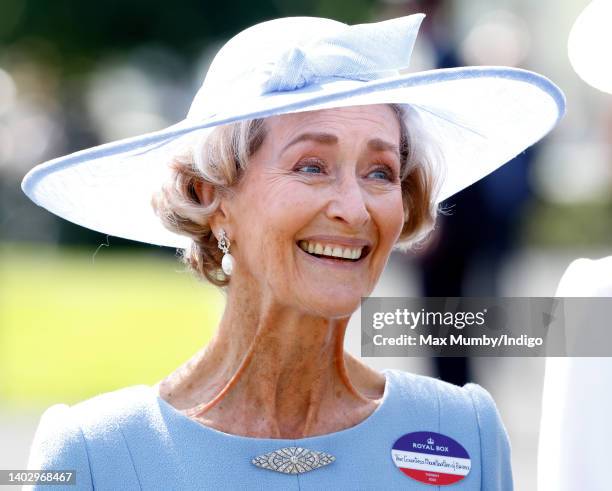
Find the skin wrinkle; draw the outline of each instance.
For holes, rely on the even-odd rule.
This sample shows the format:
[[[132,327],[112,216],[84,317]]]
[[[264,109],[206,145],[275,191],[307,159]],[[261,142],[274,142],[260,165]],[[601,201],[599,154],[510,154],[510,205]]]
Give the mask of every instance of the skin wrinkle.
[[[231,251],[236,263],[227,292],[227,305],[212,341],[157,385],[160,396],[191,419],[226,433],[261,438],[300,438],[339,431],[360,423],[378,407],[384,390],[385,377],[344,351],[344,336],[350,317],[359,306],[361,297],[369,295],[376,285],[403,226],[404,219],[400,181],[396,178],[389,180],[380,176],[381,163],[388,165],[397,177],[400,163],[392,147],[399,146],[399,123],[393,109],[382,105],[316,111],[271,117],[266,122],[268,133],[260,149],[253,155],[232,196],[223,197],[218,211],[210,220],[216,234],[222,227],[231,239]],[[367,239],[370,243],[371,253],[348,271],[312,261],[296,244],[298,240],[316,235],[332,235]],[[304,133],[328,133],[336,136],[336,143],[302,140],[281,152],[288,142]],[[393,144],[389,147],[368,144],[374,138]],[[312,160],[321,162],[321,172],[311,172]]]

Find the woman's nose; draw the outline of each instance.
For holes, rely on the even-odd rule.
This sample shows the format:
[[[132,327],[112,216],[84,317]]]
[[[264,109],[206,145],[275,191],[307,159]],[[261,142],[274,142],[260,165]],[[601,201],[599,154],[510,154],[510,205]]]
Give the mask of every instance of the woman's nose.
[[[333,220],[341,220],[345,222],[353,228],[357,229],[363,227],[371,217],[365,203],[364,192],[358,181],[358,176],[347,176],[340,181],[333,189],[334,195],[331,199],[327,211],[328,217]]]

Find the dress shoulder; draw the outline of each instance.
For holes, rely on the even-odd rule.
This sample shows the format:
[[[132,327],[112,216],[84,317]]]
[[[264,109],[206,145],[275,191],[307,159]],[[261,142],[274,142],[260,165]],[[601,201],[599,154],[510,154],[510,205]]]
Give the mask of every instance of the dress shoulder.
[[[142,391],[147,386],[133,386],[101,394],[71,406],[64,404],[55,404],[46,409],[40,419],[30,450],[27,469],[56,470],[76,470],[77,485],[53,486],[57,490],[92,489],[111,486],[117,483],[107,482],[108,474],[98,471],[111,465],[121,477],[123,485],[134,484],[134,488],[138,488],[137,475],[123,433],[142,422],[146,407]],[[24,489],[43,489],[35,486]]]
[[[434,431],[450,436],[461,443],[466,442],[480,457],[477,462],[472,461],[472,472],[479,474],[480,489],[488,491],[512,491],[513,481],[511,463],[511,448],[509,438],[496,404],[488,391],[476,383],[468,383],[462,387],[428,376],[399,371],[400,375],[399,389],[406,393],[402,399],[405,403],[417,405],[422,412],[435,413],[436,417],[423,417]]]
[[[65,404],[55,404],[45,410],[41,417],[33,440],[31,445],[27,468],[34,470],[75,470],[78,489],[93,489],[89,464],[89,458],[83,435],[80,428],[73,419],[70,407]],[[60,490],[75,490],[75,485],[59,486],[53,488]],[[44,489],[38,485],[24,486],[24,489]]]

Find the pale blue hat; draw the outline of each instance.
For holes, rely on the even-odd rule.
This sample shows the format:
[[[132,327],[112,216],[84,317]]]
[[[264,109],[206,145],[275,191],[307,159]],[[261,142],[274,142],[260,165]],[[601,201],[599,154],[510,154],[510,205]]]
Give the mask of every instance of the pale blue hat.
[[[437,199],[438,203],[487,175],[539,140],[551,130],[564,113],[565,101],[562,91],[548,79],[536,73],[516,68],[483,66],[409,72],[410,59],[423,13],[380,22],[350,26],[330,19],[307,17],[290,17],[263,22],[240,32],[224,45],[214,59],[185,119],[163,130],[98,146],[46,162],[33,168],[23,179],[22,189],[36,204],[69,221],[106,234],[158,245],[187,248],[192,240],[165,229],[151,206],[151,197],[169,176],[169,155],[198,136],[222,124],[286,113],[368,104],[394,103],[407,105],[419,116],[420,132],[435,140],[444,164],[444,178]]]

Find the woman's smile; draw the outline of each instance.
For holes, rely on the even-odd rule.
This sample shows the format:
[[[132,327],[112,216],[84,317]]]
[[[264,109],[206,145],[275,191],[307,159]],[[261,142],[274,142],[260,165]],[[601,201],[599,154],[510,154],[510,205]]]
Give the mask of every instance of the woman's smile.
[[[336,246],[332,248],[332,245],[312,242],[301,240],[297,245],[299,255],[312,262],[313,265],[342,270],[354,271],[361,268],[370,249],[368,246],[356,247],[356,248]]]

